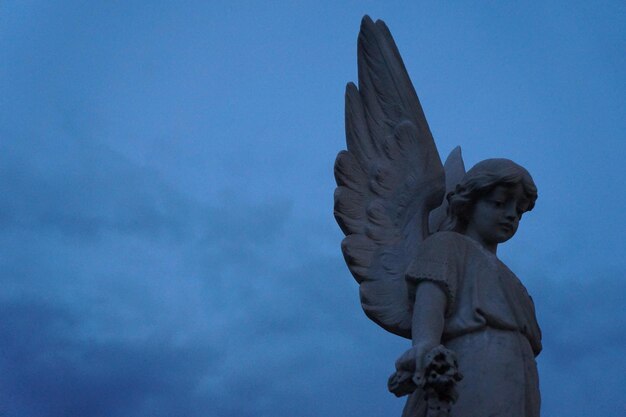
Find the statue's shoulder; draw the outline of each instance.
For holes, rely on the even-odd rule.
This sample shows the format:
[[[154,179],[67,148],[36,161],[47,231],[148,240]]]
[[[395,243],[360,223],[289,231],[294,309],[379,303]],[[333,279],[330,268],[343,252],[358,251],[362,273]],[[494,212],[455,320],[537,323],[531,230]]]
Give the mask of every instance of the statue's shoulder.
[[[441,231],[433,234],[426,238],[421,244],[417,251],[415,259],[430,260],[436,260],[439,262],[449,263],[454,259],[466,253],[468,245],[467,238],[463,235],[456,232],[448,231]]]
[[[434,233],[428,237],[423,241],[423,245],[428,246],[443,246],[450,245],[457,246],[459,245],[464,246],[468,244],[467,237],[459,233],[452,231],[440,231],[435,233]]]

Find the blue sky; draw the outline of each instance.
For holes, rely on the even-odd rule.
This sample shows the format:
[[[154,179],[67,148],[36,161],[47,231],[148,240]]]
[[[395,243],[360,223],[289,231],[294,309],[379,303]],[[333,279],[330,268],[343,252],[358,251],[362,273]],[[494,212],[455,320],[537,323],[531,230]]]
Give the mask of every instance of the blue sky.
[[[517,273],[534,297],[544,335],[544,350],[538,359],[545,416],[625,415],[626,293],[624,168],[626,119],[626,4],[616,1],[591,2],[353,2],[93,2],[7,1],[0,3],[0,312],[0,416],[71,416],[310,417],[399,415],[403,404],[386,391],[386,380],[408,343],[377,328],[360,310],[356,286],[338,250],[342,236],[332,217],[333,165],[336,153],[344,148],[343,97],[345,83],[356,79],[356,36],[363,13],[386,20],[405,60],[442,155],[461,144],[467,166],[489,157],[508,157],[528,168],[540,189],[537,207],[524,218],[517,236],[499,249],[499,256]]]

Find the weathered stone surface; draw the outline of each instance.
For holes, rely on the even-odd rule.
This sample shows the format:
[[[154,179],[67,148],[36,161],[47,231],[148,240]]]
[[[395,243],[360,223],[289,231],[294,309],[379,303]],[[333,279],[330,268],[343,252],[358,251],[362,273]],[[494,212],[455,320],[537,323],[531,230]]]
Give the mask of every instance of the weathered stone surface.
[[[507,159],[486,159],[466,172],[459,149],[455,149],[443,166],[419,101],[389,30],[382,21],[374,22],[365,15],[358,38],[358,63],[359,85],[348,84],[346,92],[346,150],[339,153],[336,163],[335,217],[346,236],[341,246],[348,266],[359,284],[362,306],[368,317],[387,330],[412,340],[412,347],[398,358],[395,371],[389,379],[389,390],[398,396],[409,395],[403,416],[508,417],[538,417],[540,398],[535,357],[541,350],[541,334],[535,315],[533,302],[520,280],[497,257],[497,246],[515,236],[522,215],[534,207],[538,192],[531,176],[524,168]]]

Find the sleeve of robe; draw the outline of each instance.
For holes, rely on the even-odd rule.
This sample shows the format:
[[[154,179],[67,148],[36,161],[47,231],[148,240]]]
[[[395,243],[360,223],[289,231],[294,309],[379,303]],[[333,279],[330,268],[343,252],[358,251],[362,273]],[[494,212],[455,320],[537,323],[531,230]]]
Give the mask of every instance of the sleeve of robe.
[[[420,282],[425,281],[430,281],[440,286],[446,295],[446,317],[448,317],[454,312],[458,283],[458,276],[460,249],[450,234],[451,233],[436,233],[427,238],[421,245],[417,255],[407,270],[406,277],[411,304],[414,302],[416,290]]]

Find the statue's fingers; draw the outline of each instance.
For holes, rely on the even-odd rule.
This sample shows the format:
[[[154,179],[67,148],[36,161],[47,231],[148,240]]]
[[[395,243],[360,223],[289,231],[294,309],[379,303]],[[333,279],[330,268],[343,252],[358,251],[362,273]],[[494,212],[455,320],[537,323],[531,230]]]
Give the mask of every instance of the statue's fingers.
[[[395,366],[398,371],[406,371],[413,372],[416,367],[415,357],[411,349],[399,357],[395,362]]]

